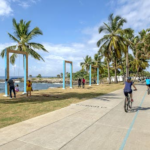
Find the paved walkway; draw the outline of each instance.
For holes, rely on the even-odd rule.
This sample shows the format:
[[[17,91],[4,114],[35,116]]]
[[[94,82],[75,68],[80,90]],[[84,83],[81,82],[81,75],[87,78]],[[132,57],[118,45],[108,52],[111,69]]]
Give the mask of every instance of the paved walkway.
[[[133,109],[130,113],[125,113],[123,108],[124,100],[124,96],[122,90],[115,91],[106,95],[91,99],[85,101],[41,116],[13,125],[0,129],[0,150],[120,150],[124,149],[127,150],[150,150],[150,96],[147,95],[145,85],[138,85],[138,91],[134,92],[134,97],[135,101],[133,105]]]

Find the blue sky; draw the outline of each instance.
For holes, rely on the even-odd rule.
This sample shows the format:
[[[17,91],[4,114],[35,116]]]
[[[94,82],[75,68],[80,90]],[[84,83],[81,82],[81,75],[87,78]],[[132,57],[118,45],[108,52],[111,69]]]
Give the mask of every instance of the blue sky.
[[[98,49],[96,45],[97,40],[103,36],[98,34],[98,28],[103,22],[107,22],[108,14],[113,13],[116,15],[120,15],[128,20],[128,23],[124,26],[134,28],[136,33],[144,28],[150,27],[150,2],[147,0],[104,0],[73,0],[75,1],[67,0],[54,0],[56,1],[48,0],[0,0],[0,51],[9,45],[16,44],[8,37],[7,32],[14,34],[13,33],[12,18],[16,18],[17,22],[21,19],[27,21],[32,20],[30,28],[31,29],[37,26],[43,31],[43,36],[36,37],[33,41],[42,43],[50,53],[39,52],[45,60],[45,62],[35,60],[29,56],[29,74],[36,75],[40,73],[44,76],[55,76],[62,72],[62,63],[64,59],[68,60],[73,61],[74,67],[74,72],[80,70],[80,63],[86,55],[94,56]],[[21,55],[17,60],[15,66],[10,66],[10,75],[23,75],[22,60]],[[4,59],[0,58],[0,76],[4,76]],[[67,71],[69,71],[69,66],[67,66]]]

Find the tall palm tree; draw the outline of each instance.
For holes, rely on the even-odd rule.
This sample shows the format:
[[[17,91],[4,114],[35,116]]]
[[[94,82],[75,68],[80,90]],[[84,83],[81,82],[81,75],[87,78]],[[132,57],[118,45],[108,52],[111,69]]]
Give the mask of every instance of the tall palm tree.
[[[96,73],[97,72],[97,68],[99,68],[99,73],[102,74],[104,70],[103,67],[103,62],[101,61],[103,57],[103,56],[98,55],[100,54],[95,54],[94,56],[94,60],[92,62],[92,72]]]
[[[80,66],[87,71],[88,74],[90,64],[92,63],[92,58],[91,57],[87,55],[84,59],[84,62],[82,62],[81,61]]]
[[[134,37],[133,32],[134,34],[134,30],[133,30],[129,28],[128,29],[124,29],[124,33],[123,37],[127,40],[124,41],[126,46],[125,56],[126,58],[126,77],[129,77],[129,48],[133,47],[132,46],[132,41]]]
[[[131,62],[132,66],[134,66],[137,72],[138,77],[139,76],[139,72],[143,71],[145,69],[149,66],[148,61],[149,57],[150,59],[149,51],[146,51],[149,49],[149,45],[147,48],[147,44],[145,47],[145,42],[146,32],[147,31],[143,30],[142,31],[138,33],[140,34],[133,39],[133,44],[132,48],[134,57],[133,61]]]
[[[113,17],[113,14],[111,14],[108,19],[109,21],[109,23],[108,24],[104,23],[104,25],[99,28],[99,33],[105,32],[106,33],[99,41],[98,39],[97,46],[99,47],[104,45],[108,45],[109,52],[110,50],[113,54],[115,66],[115,82],[117,82],[117,59],[121,57],[121,53],[122,51],[126,51],[126,48],[124,43],[125,39],[125,38],[121,36],[124,32],[124,29],[123,31],[122,27],[126,22],[127,21],[119,16]]]
[[[98,54],[102,56],[103,57],[105,57],[106,62],[107,60],[107,64],[108,74],[109,84],[111,84],[110,71],[110,67],[111,55],[111,51],[109,51],[109,49],[108,45],[105,45],[101,46],[98,52]]]
[[[42,31],[37,27],[36,27],[30,31],[29,30],[30,25],[31,21],[25,22],[24,20],[20,20],[20,21],[18,24],[15,19],[12,20],[14,29],[14,35],[13,35],[9,33],[8,34],[11,39],[17,43],[16,45],[10,46],[1,51],[1,56],[4,57],[4,51],[5,49],[9,49],[19,51],[23,51],[28,53],[29,55],[38,60],[45,60],[34,50],[42,50],[46,52],[48,52],[47,51],[42,44],[33,42],[30,42],[33,38],[39,35],[43,35]],[[15,62],[16,57],[17,59],[17,54],[12,54],[10,58],[10,61],[13,65]]]

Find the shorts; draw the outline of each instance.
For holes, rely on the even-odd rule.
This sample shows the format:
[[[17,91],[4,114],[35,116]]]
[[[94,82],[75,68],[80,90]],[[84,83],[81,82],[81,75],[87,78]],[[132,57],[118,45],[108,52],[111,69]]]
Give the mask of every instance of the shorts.
[[[128,92],[124,91],[124,95],[127,96],[129,95],[127,94],[132,94],[132,90]]]
[[[16,92],[19,92],[19,89],[15,89]]]
[[[150,84],[146,84],[146,86],[150,87]]]

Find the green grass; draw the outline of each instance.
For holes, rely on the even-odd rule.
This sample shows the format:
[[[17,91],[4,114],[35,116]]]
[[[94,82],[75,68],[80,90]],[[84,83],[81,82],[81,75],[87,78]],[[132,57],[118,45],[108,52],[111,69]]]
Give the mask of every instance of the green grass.
[[[109,85],[107,84],[103,84],[98,86],[96,85],[91,86],[93,87],[86,86],[85,89],[77,89],[79,88],[75,87],[72,89],[67,88],[66,90],[62,90],[61,88],[36,91],[32,92],[32,97],[28,97],[28,99],[24,94],[24,96],[19,93],[17,95],[17,99],[12,99],[4,98],[2,95],[4,94],[0,94],[0,128],[16,123],[35,117],[58,109],[68,106],[73,103],[77,103],[100,95],[108,93],[115,90],[123,88],[123,84],[113,84]],[[45,97],[48,96],[50,97]]]

